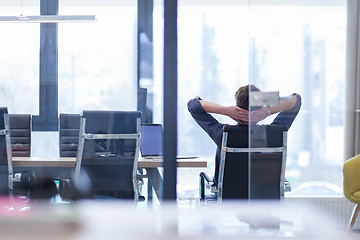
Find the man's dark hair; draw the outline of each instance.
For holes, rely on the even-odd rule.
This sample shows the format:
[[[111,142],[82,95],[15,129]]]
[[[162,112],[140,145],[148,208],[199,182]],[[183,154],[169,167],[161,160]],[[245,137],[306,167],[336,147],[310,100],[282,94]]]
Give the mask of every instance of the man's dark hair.
[[[249,91],[261,91],[254,85],[247,85],[240,87],[235,94],[236,104],[238,107],[249,110]],[[253,108],[252,110],[254,110]]]

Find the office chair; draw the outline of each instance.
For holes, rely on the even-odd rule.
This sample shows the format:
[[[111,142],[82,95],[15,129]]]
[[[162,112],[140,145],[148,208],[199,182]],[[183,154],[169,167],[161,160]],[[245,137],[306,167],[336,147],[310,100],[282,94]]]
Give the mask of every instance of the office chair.
[[[32,123],[32,119],[31,114],[9,114],[10,133],[11,137],[12,155],[14,157],[30,157],[31,153],[31,139]]]
[[[62,157],[76,157],[77,155],[78,145],[80,126],[80,114],[69,114],[61,113],[59,116],[59,156]]]
[[[200,173],[200,197],[201,201],[216,199],[219,203],[224,199],[277,199],[284,198],[284,191],[290,191],[290,187],[288,182],[286,183],[284,176],[286,163],[287,141],[287,126],[277,125],[258,125],[250,126],[250,134],[249,131],[249,126],[231,125],[226,125],[223,129],[223,135],[218,180],[217,184],[204,172]],[[213,195],[205,196],[205,182],[210,184]],[[249,145],[249,135],[251,140]]]
[[[347,229],[347,233],[351,232],[355,223],[357,216],[360,210],[360,155],[354,156],[356,157],[351,158],[344,163],[343,168],[343,188],[344,196],[350,201],[356,204],[354,207],[352,215],[350,219],[349,224]]]
[[[141,111],[83,111],[80,120],[80,129],[76,161],[75,174],[73,180],[73,186],[82,179],[90,178],[91,190],[79,197],[71,196],[75,198],[106,198],[106,197],[138,200],[139,196],[137,184],[137,171],[140,143],[140,135],[141,115]]]
[[[8,111],[6,107],[0,107],[0,159],[1,165],[6,167],[1,169],[1,194],[5,195],[11,193],[9,194],[13,194],[14,176],[12,161],[12,154],[11,143],[9,123],[9,118]],[[16,180],[19,181],[19,176],[18,174]]]
[[[36,177],[34,171],[30,171],[14,173],[12,162],[12,150],[11,131],[10,127],[11,121],[16,127],[19,122],[14,121],[14,115],[10,118],[6,107],[0,107],[0,163],[1,167],[0,176],[0,194],[5,195],[22,195],[32,199],[49,199],[57,194],[57,189],[55,183],[48,178]],[[21,115],[21,121],[25,120],[27,124],[23,125],[19,124],[21,126],[27,126],[28,115]],[[20,115],[16,115],[18,118]],[[26,134],[28,134],[26,129]],[[5,169],[2,167],[5,166]]]

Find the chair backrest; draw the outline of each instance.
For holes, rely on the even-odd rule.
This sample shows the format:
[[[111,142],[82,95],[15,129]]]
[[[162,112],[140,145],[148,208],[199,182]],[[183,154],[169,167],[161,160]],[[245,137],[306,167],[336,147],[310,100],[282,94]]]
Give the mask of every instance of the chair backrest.
[[[13,190],[13,172],[12,159],[11,142],[10,138],[9,119],[8,111],[6,107],[0,107],[0,163],[1,167],[0,174],[0,194],[7,194]]]
[[[31,114],[9,114],[10,128],[11,141],[12,149],[12,155],[16,157],[30,157],[31,153],[31,143],[32,119]]]
[[[287,126],[279,125],[264,125],[242,126],[238,125],[234,126],[228,125],[224,127],[218,185],[219,187],[219,199],[278,199],[283,195],[284,177],[286,157]],[[249,145],[249,136],[251,140]]]
[[[5,119],[5,114],[8,114],[7,108],[3,107],[0,107],[0,132],[1,130],[2,134],[0,134],[0,164],[3,165],[7,165],[7,152],[6,145],[5,130],[6,132],[5,122],[4,117]]]
[[[345,162],[343,166],[343,192],[345,197],[350,201],[356,204],[360,204],[360,194],[359,196],[360,190],[360,155],[356,155]]]
[[[95,194],[99,193],[101,195],[105,192],[111,192],[111,195],[119,198],[125,198],[138,199],[138,193],[136,181],[137,171],[137,166],[140,144],[140,135],[141,115],[141,111],[82,111],[80,122],[80,133],[78,150],[76,163],[75,178],[80,176],[80,168],[85,169],[91,180],[92,184],[92,189]]]
[[[59,116],[59,153],[60,157],[76,157],[77,155],[79,137],[80,125],[80,114],[67,114],[61,113]]]

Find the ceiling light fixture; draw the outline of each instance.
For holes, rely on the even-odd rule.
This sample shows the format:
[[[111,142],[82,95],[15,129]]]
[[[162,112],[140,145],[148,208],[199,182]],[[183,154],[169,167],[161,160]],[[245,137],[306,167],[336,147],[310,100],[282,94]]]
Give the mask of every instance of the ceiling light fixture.
[[[17,23],[51,23],[82,22],[93,22],[97,20],[95,16],[96,15],[47,15],[31,16],[22,15],[18,16],[0,16],[0,22]]]

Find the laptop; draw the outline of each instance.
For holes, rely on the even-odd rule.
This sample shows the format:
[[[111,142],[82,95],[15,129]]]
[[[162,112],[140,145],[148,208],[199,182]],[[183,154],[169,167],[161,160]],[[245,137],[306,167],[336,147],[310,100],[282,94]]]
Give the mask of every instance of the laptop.
[[[141,129],[141,140],[140,151],[143,158],[148,159],[162,159],[163,157],[163,150],[162,152],[163,144],[163,132],[162,125],[160,124],[142,124]],[[177,156],[177,159],[191,159],[198,158],[197,156]]]

